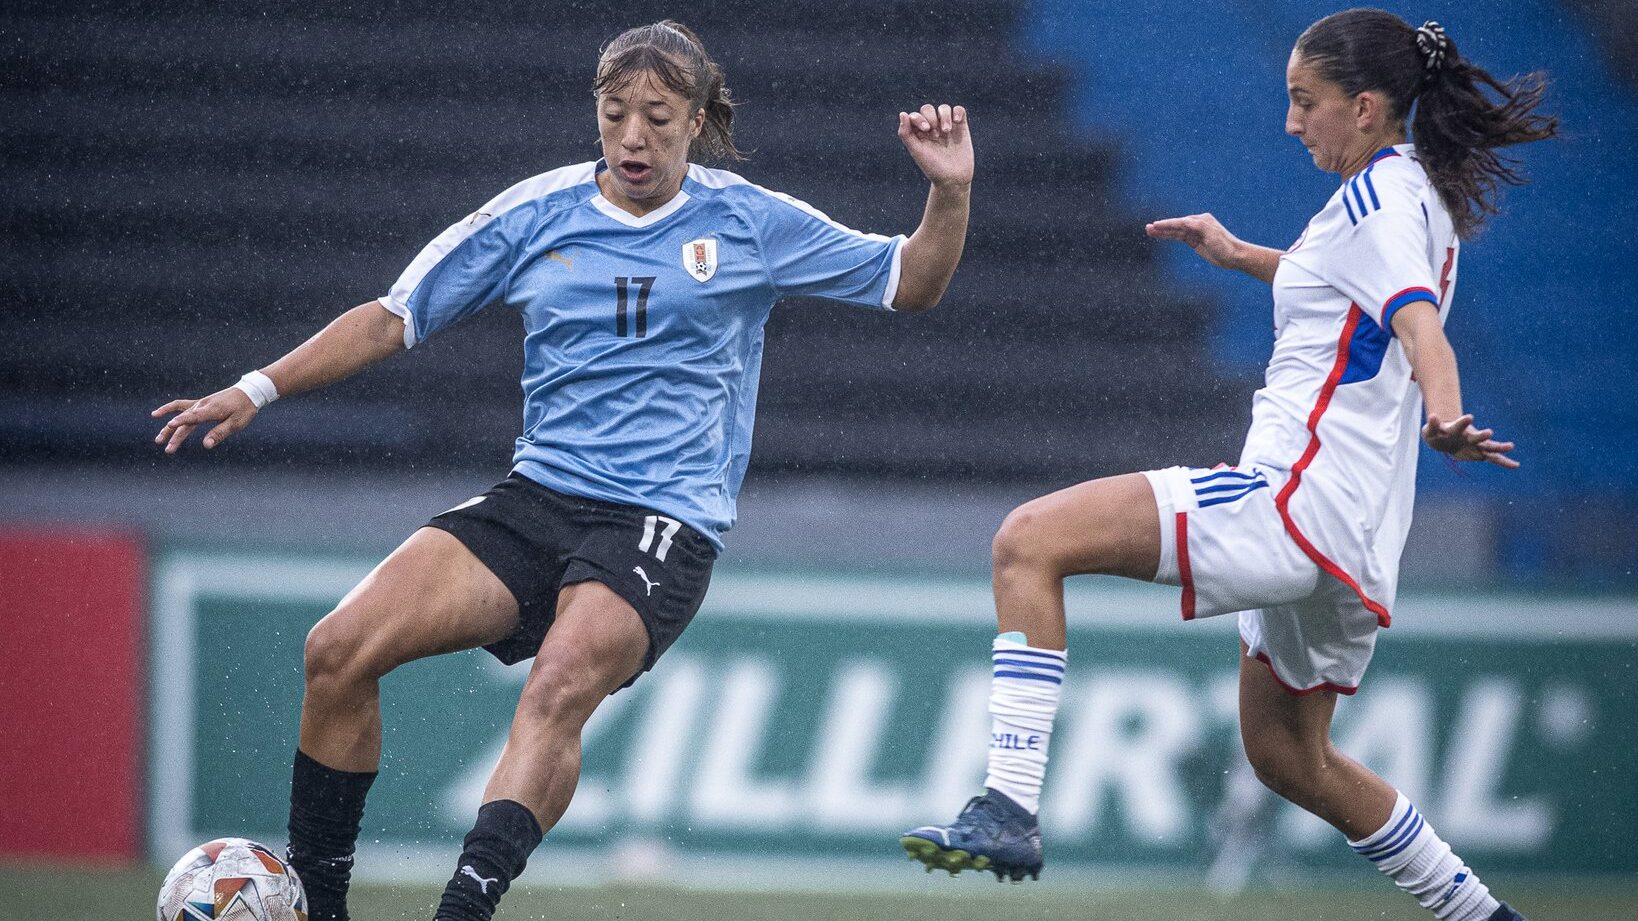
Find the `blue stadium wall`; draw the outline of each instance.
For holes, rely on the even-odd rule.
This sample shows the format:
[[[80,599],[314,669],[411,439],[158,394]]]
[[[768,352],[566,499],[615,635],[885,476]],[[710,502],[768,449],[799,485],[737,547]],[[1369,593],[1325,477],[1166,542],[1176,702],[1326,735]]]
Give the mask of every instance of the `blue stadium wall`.
[[[1562,118],[1563,141],[1532,145],[1521,151],[1532,185],[1506,192],[1502,216],[1464,250],[1450,330],[1462,362],[1466,402],[1482,422],[1518,442],[1524,469],[1514,472],[1423,463],[1422,489],[1492,496],[1504,508],[1517,503],[1520,525],[1544,512],[1573,530],[1598,530],[1606,505],[1627,509],[1608,526],[1624,530],[1590,574],[1630,580],[1631,527],[1625,518],[1638,504],[1638,466],[1617,434],[1638,429],[1638,337],[1632,322],[1638,297],[1638,238],[1629,232],[1638,177],[1638,104],[1616,85],[1585,23],[1557,4],[1527,0],[1475,4],[1443,2],[1381,4],[1415,23],[1433,17],[1444,23],[1464,54],[1500,77],[1544,68],[1552,79],[1548,106]],[[1268,245],[1287,246],[1335,188],[1335,176],[1316,171],[1300,145],[1284,134],[1284,65],[1294,40],[1308,24],[1347,5],[1281,0],[1257,4],[1202,4],[1185,0],[1155,0],[1129,5],[1043,0],[1033,3],[1022,46],[1068,67],[1076,76],[1075,120],[1088,135],[1126,138],[1124,190],[1139,212],[1161,216],[1210,210],[1239,236]],[[1169,270],[1184,286],[1213,293],[1223,306],[1213,348],[1226,368],[1256,374],[1271,344],[1268,288],[1249,279],[1209,267],[1182,246],[1170,247]],[[1520,536],[1502,550],[1508,566],[1527,579],[1532,571],[1563,575],[1566,535]]]

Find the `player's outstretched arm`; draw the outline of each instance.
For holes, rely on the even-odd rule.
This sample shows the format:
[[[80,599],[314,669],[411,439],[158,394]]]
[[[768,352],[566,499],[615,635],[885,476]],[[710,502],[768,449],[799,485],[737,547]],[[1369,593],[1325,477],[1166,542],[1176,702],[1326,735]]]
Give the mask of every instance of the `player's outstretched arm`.
[[[964,248],[974,170],[974,157],[965,108],[960,106],[926,104],[915,112],[899,112],[898,134],[914,161],[932,185],[921,223],[902,248],[899,285],[892,305],[896,311],[911,312],[933,308],[941,300],[959,262]]]
[[[405,349],[403,320],[388,311],[379,301],[372,301],[347,311],[307,341],[261,371],[277,390],[269,399],[314,390],[340,380]],[[201,399],[177,399],[152,411],[151,416],[157,418],[177,413],[165,423],[155,440],[169,454],[175,453],[198,425],[216,423],[203,438],[204,448],[212,448],[248,425],[260,409],[245,390],[235,384]]]
[[[1199,255],[1215,266],[1243,272],[1268,283],[1272,282],[1281,254],[1279,250],[1248,243],[1234,236],[1209,212],[1184,217],[1164,219],[1147,224],[1145,230],[1148,236],[1156,239],[1180,241],[1190,246]]]
[[[1421,436],[1431,448],[1458,460],[1483,461],[1509,469],[1518,468],[1519,462],[1508,456],[1514,447],[1514,443],[1495,441],[1493,430],[1473,426],[1473,415],[1462,413],[1459,375],[1455,356],[1440,322],[1437,308],[1430,302],[1416,302],[1399,309],[1390,320],[1395,336],[1400,339],[1412,366],[1414,377],[1421,389],[1428,416]]]

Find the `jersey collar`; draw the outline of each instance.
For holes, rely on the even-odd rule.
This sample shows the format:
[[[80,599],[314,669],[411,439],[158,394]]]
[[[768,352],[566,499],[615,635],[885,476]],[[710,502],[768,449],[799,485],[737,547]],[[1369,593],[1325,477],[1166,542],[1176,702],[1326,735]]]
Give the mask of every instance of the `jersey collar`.
[[[690,197],[686,189],[679,189],[678,194],[661,207],[640,217],[627,212],[605,198],[600,191],[591,198],[592,205],[606,216],[629,227],[640,228],[651,226],[674,214],[688,202]],[[605,159],[599,159],[594,170],[594,178],[608,168]]]

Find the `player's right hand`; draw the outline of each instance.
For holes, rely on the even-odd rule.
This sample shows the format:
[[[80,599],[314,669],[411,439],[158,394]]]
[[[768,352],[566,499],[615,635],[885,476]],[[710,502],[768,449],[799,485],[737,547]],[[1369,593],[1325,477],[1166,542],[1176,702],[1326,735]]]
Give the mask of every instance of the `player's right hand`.
[[[1209,212],[1189,216],[1159,220],[1146,225],[1145,230],[1148,236],[1156,239],[1180,241],[1191,247],[1199,255],[1215,266],[1230,269],[1240,269],[1238,258],[1244,243],[1231,233]]]
[[[1480,429],[1473,425],[1473,416],[1467,413],[1448,423],[1441,421],[1434,413],[1429,413],[1421,435],[1428,446],[1457,460],[1482,461],[1509,469],[1517,469],[1521,464],[1507,455],[1515,448],[1514,443],[1495,441],[1493,429]]]
[[[155,443],[163,446],[166,454],[175,454],[197,426],[214,422],[218,423],[204,435],[203,444],[208,450],[244,428],[259,412],[248,395],[237,387],[229,387],[201,399],[184,399],[174,400],[152,411],[150,417],[159,418],[174,413],[178,414],[167,421],[155,439]]]

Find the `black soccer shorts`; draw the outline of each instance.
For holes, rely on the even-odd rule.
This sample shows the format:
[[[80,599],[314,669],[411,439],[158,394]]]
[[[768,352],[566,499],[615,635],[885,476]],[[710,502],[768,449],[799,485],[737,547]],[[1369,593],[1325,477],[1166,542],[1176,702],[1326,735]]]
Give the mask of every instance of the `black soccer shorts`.
[[[554,619],[561,587],[595,580],[614,591],[637,611],[651,640],[642,670],[647,672],[683,631],[704,600],[717,550],[706,537],[681,522],[650,510],[555,492],[515,472],[483,495],[432,518],[427,524],[456,536],[510,591],[519,605],[519,625],[510,635],[484,648],[507,665],[535,656]]]

